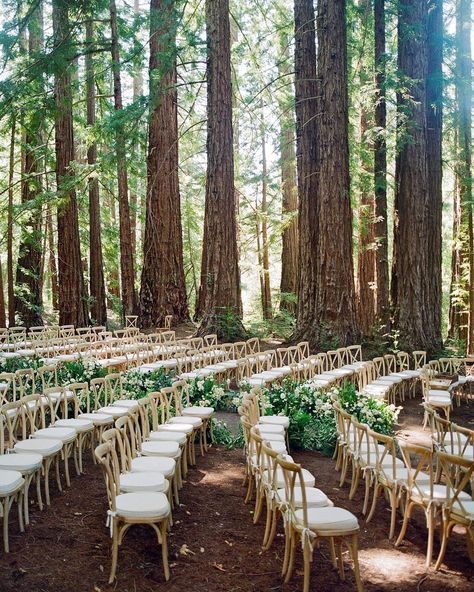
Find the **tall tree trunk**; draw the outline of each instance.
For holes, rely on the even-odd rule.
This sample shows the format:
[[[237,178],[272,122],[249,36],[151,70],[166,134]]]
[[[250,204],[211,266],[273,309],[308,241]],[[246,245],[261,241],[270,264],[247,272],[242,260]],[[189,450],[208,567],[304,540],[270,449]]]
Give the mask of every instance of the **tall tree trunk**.
[[[374,142],[374,172],[375,214],[374,237],[376,249],[375,254],[376,308],[376,315],[378,322],[383,327],[388,327],[390,314],[389,301],[388,235],[387,216],[388,212],[387,201],[387,163],[386,140],[386,72],[385,9],[385,0],[374,0],[374,52],[376,99],[374,117],[374,122],[377,132]]]
[[[282,247],[280,291],[283,296],[280,301],[280,309],[286,310],[292,314],[296,314],[296,302],[292,301],[287,295],[296,295],[297,289],[298,265],[298,224],[296,216],[298,208],[298,195],[296,181],[295,124],[293,115],[287,95],[283,90],[279,97],[279,142],[282,192],[282,215],[284,227],[282,235]],[[289,55],[289,39],[287,33],[282,33],[280,37],[281,58],[278,65],[279,76],[284,78],[285,84],[290,76]]]
[[[426,349],[433,352],[437,345],[431,338],[431,333],[426,324],[425,305],[427,273],[427,242],[426,225],[424,221],[428,186],[426,108],[427,42],[427,4],[418,0],[404,0],[399,3],[398,22],[398,67],[404,82],[404,91],[397,94],[398,125],[397,140],[394,248],[392,274],[392,295],[395,325],[399,332],[401,347],[405,349]]]
[[[140,304],[140,325],[146,328],[163,325],[165,316],[172,315],[175,322],[189,319],[184,271],[181,213],[178,168],[179,164],[178,149],[177,95],[176,82],[176,34],[178,15],[174,0],[150,0],[150,113],[147,168],[147,201],[143,267],[141,279]]]
[[[458,178],[456,174],[454,180],[452,219],[453,219],[452,230],[451,274],[449,303],[448,324],[448,338],[453,339],[457,339],[461,338],[461,321],[463,305],[462,299],[459,293],[461,282],[461,270],[459,242],[461,223],[461,205],[459,199]],[[457,150],[458,144],[458,134],[456,129],[454,143]]]
[[[317,234],[318,236],[317,197],[318,131],[318,106],[317,102],[318,88],[316,66],[315,19],[313,0],[295,0],[294,5],[295,35],[295,96],[297,177],[298,181],[298,241],[299,263],[298,286],[297,325],[292,340],[305,340],[310,339],[313,343],[313,330],[316,319],[316,298],[317,290],[316,269],[318,261]]]
[[[471,2],[467,0],[457,0],[456,27],[456,95],[458,110],[457,135],[458,139],[458,165],[456,169],[456,180],[460,210],[460,225],[458,239],[460,243],[460,289],[467,294],[460,318],[461,329],[460,334],[466,336],[466,345],[468,353],[472,353],[474,348],[474,252],[472,190],[472,87]]]
[[[269,253],[267,218],[268,218],[267,203],[268,177],[266,147],[266,138],[264,122],[263,101],[261,104],[262,119],[261,124],[261,139],[262,161],[262,191],[260,212],[261,218],[262,248],[262,262],[261,272],[263,277],[262,310],[264,319],[270,319],[272,316],[272,308],[270,278]]]
[[[6,322],[5,301],[4,287],[3,276],[3,271],[1,262],[0,258],[0,327],[6,327]]]
[[[90,246],[90,281],[91,313],[92,320],[99,325],[105,325],[107,321],[106,301],[101,232],[100,198],[98,178],[94,175],[88,179],[89,204]],[[86,95],[87,125],[93,129],[96,122],[95,79],[94,64],[92,50],[94,43],[94,28],[92,20],[87,20],[86,25],[86,44],[89,50],[85,57],[86,85]],[[97,144],[94,138],[87,149],[88,166],[95,167],[97,162]]]
[[[361,330],[364,336],[370,336],[373,332],[376,316],[376,296],[374,288],[375,280],[374,221],[375,209],[374,196],[371,186],[372,175],[368,162],[369,158],[366,136],[368,126],[367,117],[367,112],[364,105],[359,105],[360,110],[359,169],[359,220],[357,293],[358,317]]]
[[[8,191],[7,233],[7,278],[8,300],[8,322],[9,326],[15,326],[15,307],[14,284],[13,257],[13,214],[14,202],[13,204],[14,192],[13,184],[14,178],[15,148],[16,124],[16,120],[13,116],[11,127],[10,144],[9,158]]]
[[[208,91],[207,112],[207,165],[203,251],[201,270],[201,281],[199,298],[203,315],[198,333],[217,332],[221,338],[237,338],[245,333],[241,322],[240,289],[240,276],[237,243],[236,212],[236,199],[234,181],[231,74],[230,45],[229,0],[206,0],[206,22],[208,55],[207,62],[207,87]]]
[[[87,306],[84,297],[84,285],[80,247],[77,200],[74,185],[74,172],[71,165],[75,158],[74,147],[70,66],[72,62],[74,50],[71,41],[71,32],[69,20],[68,5],[67,0],[53,0],[53,22],[55,50],[63,56],[55,72],[55,99],[56,103],[55,126],[56,170],[57,189],[60,200],[58,207],[58,258],[59,280],[59,324],[86,325],[88,321]]]
[[[38,201],[42,188],[41,176],[42,166],[42,131],[44,116],[40,108],[36,110],[23,113],[24,137],[24,143],[22,147],[24,154],[24,169],[21,187],[22,191],[21,200],[26,209],[26,219],[23,224],[23,229],[19,249],[16,273],[15,309],[25,327],[42,325],[42,289],[41,282],[42,236],[41,227],[42,209]],[[28,24],[28,52],[30,60],[34,61],[42,50],[43,40],[43,13],[41,1],[31,13]],[[41,77],[35,83],[39,94],[43,89],[43,83]]]
[[[425,323],[429,339],[435,349],[440,349],[442,345],[441,327],[442,305],[442,135],[443,113],[443,74],[442,70],[443,56],[443,0],[428,0],[427,41],[427,52],[426,110],[427,126],[427,163],[428,185],[425,219],[427,226],[427,272],[425,286],[428,290],[424,309],[426,317]]]
[[[314,346],[329,345],[328,341],[346,345],[357,342],[360,336],[357,323],[352,244],[352,215],[350,197],[348,129],[348,99],[346,21],[346,0],[320,0],[318,4],[318,76],[321,81],[321,92],[319,122],[318,186],[317,216],[320,221],[317,234],[318,248],[316,315],[312,342]]]
[[[134,283],[135,277],[132,245],[130,211],[128,196],[128,180],[126,160],[125,130],[120,118],[123,107],[122,96],[119,41],[117,23],[117,12],[115,0],[110,0],[111,51],[112,57],[112,66],[114,86],[114,104],[117,115],[115,143],[117,167],[119,212],[120,242],[120,257],[123,315],[134,315],[137,309],[137,301]]]
[[[135,181],[135,186],[130,192],[131,219],[132,251],[133,259],[136,265],[137,246],[138,238],[137,228],[138,210],[139,206],[138,201],[138,186],[139,182],[137,178]],[[143,76],[140,61],[140,67],[134,71],[133,78],[133,101],[134,103],[143,95]],[[138,159],[142,157],[141,150],[139,143],[137,143],[132,150],[132,158]],[[140,13],[140,9],[139,0],[134,0],[134,11],[135,17],[139,17]]]
[[[59,310],[59,296],[58,275],[56,262],[53,227],[53,219],[50,207],[48,205],[46,215],[46,230],[48,238],[49,262],[49,269],[51,285],[52,303],[54,310]]]

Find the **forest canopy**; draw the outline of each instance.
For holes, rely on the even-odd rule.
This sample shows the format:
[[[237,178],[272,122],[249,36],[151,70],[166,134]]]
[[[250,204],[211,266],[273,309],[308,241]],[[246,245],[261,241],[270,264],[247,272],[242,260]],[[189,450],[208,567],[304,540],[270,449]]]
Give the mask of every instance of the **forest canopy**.
[[[165,316],[172,315],[174,324],[194,322],[198,333],[216,332],[228,340],[255,333],[309,341],[313,349],[326,349],[365,341],[409,349],[468,351],[474,350],[474,245],[472,195],[472,0],[216,0],[0,0],[0,185],[1,213],[0,326],[37,326],[45,323],[119,325],[126,315],[136,315],[143,330],[163,326]]]

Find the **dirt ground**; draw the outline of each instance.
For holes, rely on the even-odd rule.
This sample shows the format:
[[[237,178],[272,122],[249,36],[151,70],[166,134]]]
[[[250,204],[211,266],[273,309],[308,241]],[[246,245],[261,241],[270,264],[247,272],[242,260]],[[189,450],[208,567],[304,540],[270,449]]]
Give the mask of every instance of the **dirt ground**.
[[[252,504],[244,505],[242,450],[228,451],[220,447],[213,447],[190,472],[181,494],[181,506],[174,514],[175,524],[169,535],[171,579],[165,584],[155,535],[150,528],[138,527],[130,529],[120,550],[117,581],[110,587],[107,583],[110,560],[110,541],[105,523],[107,505],[102,472],[88,460],[84,475],[73,478],[71,488],[61,493],[53,488],[51,507],[41,513],[34,505],[31,511],[32,523],[25,533],[18,532],[15,514],[10,519],[11,552],[7,555],[0,551],[0,592],[7,592],[154,592],[158,591],[177,592],[296,592],[302,590],[301,553],[292,583],[283,586],[280,577],[283,550],[282,529],[270,552],[261,552],[264,521],[254,526],[252,522]],[[463,536],[455,532],[449,545],[444,565],[439,572],[424,570],[426,531],[423,513],[415,513],[405,542],[397,549],[388,541],[389,511],[383,501],[379,503],[378,514],[368,525],[361,514],[362,486],[353,502],[348,500],[348,483],[340,489],[333,461],[314,453],[305,452],[292,455],[315,475],[317,483],[335,503],[356,513],[361,526],[360,549],[361,571],[365,589],[370,592],[421,592],[474,591],[474,568],[468,561]],[[323,546],[314,555],[311,590],[346,592],[355,590],[350,564],[346,560],[346,581],[342,583],[328,561],[328,548]],[[418,402],[410,402],[401,416],[401,429],[405,434],[419,429],[422,417]],[[453,418],[465,424],[474,422],[473,404],[455,410]]]

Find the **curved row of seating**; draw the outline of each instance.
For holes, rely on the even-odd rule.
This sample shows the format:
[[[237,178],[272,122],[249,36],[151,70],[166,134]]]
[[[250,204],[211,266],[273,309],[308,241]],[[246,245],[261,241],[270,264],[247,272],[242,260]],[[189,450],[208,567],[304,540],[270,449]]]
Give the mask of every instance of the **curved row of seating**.
[[[309,592],[311,566],[314,548],[324,540],[328,541],[331,560],[334,567],[339,569],[340,577],[344,579],[342,545],[347,544],[353,562],[356,587],[359,592],[363,591],[358,562],[358,540],[359,526],[357,518],[348,510],[335,506],[324,492],[315,486],[316,477],[296,463],[288,453],[285,435],[290,420],[282,416],[261,415],[261,391],[256,388],[244,395],[242,405],[239,409],[245,440],[247,494],[245,501],[249,502],[254,490],[256,498],[253,523],[257,523],[266,507],[266,522],[263,545],[266,551],[274,544],[279,518],[283,519],[285,546],[282,573],[285,583],[289,582],[294,572],[295,556],[299,540],[303,549],[304,571],[304,592]]]

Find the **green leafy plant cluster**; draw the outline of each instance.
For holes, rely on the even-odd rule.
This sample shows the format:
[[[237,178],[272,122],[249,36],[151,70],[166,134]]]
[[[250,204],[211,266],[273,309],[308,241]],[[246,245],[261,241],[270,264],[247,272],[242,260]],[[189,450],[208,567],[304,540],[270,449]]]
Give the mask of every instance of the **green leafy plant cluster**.
[[[188,381],[190,402],[193,405],[212,407],[216,410],[229,410],[230,405],[232,404],[230,400],[230,393],[228,390],[228,382],[222,383],[218,383],[213,375],[203,378],[197,378],[191,381]]]
[[[69,362],[66,362],[58,368],[58,380],[59,384],[64,385],[76,382],[85,382],[89,383],[93,379],[106,376],[108,370],[101,366],[92,358],[82,358],[82,357],[77,360]]]
[[[136,370],[131,370],[124,375],[123,382],[123,389],[131,399],[139,399],[145,397],[150,393],[159,391],[163,388],[171,386],[173,381],[173,374],[165,371],[165,369],[161,368],[153,372],[144,374]]]

